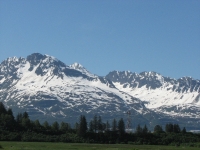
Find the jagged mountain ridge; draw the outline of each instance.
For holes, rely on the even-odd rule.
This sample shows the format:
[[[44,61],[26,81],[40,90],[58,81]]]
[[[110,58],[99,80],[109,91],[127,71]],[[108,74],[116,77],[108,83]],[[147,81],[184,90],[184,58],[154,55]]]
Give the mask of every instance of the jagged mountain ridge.
[[[100,114],[106,118],[112,118],[113,116],[124,117],[126,111],[131,110],[135,116],[140,116],[140,121],[147,121],[143,115],[150,113],[151,111],[145,107],[143,103],[138,99],[118,90],[110,80],[108,80],[104,77],[100,77],[92,74],[79,64],[76,63],[69,66],[51,56],[35,53],[23,58],[19,58],[15,57],[7,59],[0,64],[0,101],[2,101],[16,112],[27,111],[31,117],[39,119],[41,118],[55,120],[59,118],[63,120],[63,118],[72,122],[77,121],[78,117],[82,114],[89,116],[93,116],[95,114]]]
[[[67,121],[72,123],[78,121],[78,117],[82,114],[86,115],[90,119],[95,114],[100,114],[104,119],[111,120],[114,118],[126,118],[126,111],[131,110],[134,127],[138,124],[145,124],[154,126],[156,124],[164,124],[167,122],[177,122],[183,125],[188,124],[188,128],[194,125],[199,125],[198,118],[200,116],[199,105],[199,80],[195,80],[191,78],[187,77],[177,80],[162,76],[155,72],[143,72],[139,74],[126,71],[127,72],[119,72],[115,71],[111,72],[105,77],[100,77],[91,73],[81,65],[77,63],[68,66],[59,60],[51,56],[35,53],[23,58],[12,57],[5,60],[0,64],[0,100],[7,106],[12,108],[15,113],[27,111],[33,119],[48,120]],[[183,102],[185,94],[188,96],[187,100],[185,100],[186,104]],[[190,97],[196,97],[189,101]]]
[[[116,87],[120,90],[140,99],[147,104],[144,105],[153,111],[160,112],[171,115],[176,116],[200,117],[200,80],[196,80],[190,77],[184,77],[176,80],[168,77],[165,77],[155,72],[143,72],[139,74],[128,71],[112,71],[105,77],[110,80],[111,80]]]

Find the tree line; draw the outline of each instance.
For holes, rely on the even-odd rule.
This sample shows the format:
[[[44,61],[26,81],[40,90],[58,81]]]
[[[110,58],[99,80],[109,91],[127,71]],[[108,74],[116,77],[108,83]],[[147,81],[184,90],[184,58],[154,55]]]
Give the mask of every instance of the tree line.
[[[39,120],[34,121],[30,119],[27,112],[22,113],[18,113],[16,117],[13,116],[13,113],[11,108],[6,109],[3,103],[0,101],[0,141],[31,141],[60,142],[99,143],[108,143],[112,144],[117,143],[143,144],[153,144],[166,145],[173,144],[180,145],[181,143],[185,143],[200,142],[200,134],[195,134],[187,132],[185,128],[181,129],[178,124],[174,124],[170,123],[165,125],[165,129],[162,128],[162,126],[158,125],[155,126],[153,132],[149,131],[148,127],[145,124],[142,128],[139,124],[134,132],[127,132],[125,129],[125,123],[123,118],[117,120],[114,118],[111,124],[107,121],[103,123],[101,116],[94,115],[93,119],[88,122],[85,116],[81,115],[78,122],[72,127],[69,123],[63,122],[59,123],[56,121],[50,124],[46,121],[41,124]]]

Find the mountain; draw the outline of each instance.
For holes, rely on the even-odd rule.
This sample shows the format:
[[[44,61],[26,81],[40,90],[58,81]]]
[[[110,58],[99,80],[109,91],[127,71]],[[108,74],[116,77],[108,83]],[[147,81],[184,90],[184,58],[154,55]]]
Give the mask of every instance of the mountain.
[[[196,80],[190,77],[184,77],[176,80],[168,77],[165,77],[155,72],[143,72],[139,74],[128,71],[112,71],[105,77],[110,80],[111,80],[115,87],[124,92],[129,94],[134,97],[138,98],[145,103],[145,106],[151,110],[157,113],[163,113],[171,116],[174,118],[180,118],[188,120],[192,119],[196,121],[192,123],[199,124],[198,118],[200,117],[200,80]]]
[[[118,90],[112,82],[104,77],[100,77],[92,74],[81,65],[77,63],[75,63],[69,66],[57,59],[51,56],[35,53],[23,58],[14,57],[4,60],[0,65],[0,100],[7,106],[12,108],[15,113],[27,111],[31,118],[34,119],[55,121],[65,121],[75,123],[81,114],[83,114],[90,119],[95,114],[99,114],[105,119],[111,120],[114,118],[126,117],[126,112],[131,111],[133,116],[137,118],[136,122],[141,122],[149,124],[148,120],[144,115],[152,114],[157,115],[145,107],[142,101],[124,92]]]
[[[39,119],[41,122],[46,120],[50,122],[57,121],[65,121],[73,124],[78,121],[80,115],[85,115],[88,121],[96,114],[101,115],[104,121],[108,120],[111,122],[114,118],[118,119],[123,118],[127,121],[129,117],[131,118],[132,128],[134,128],[139,124],[143,125],[146,124],[152,129],[156,124],[164,125],[166,123],[177,123],[189,129],[195,129],[199,126],[199,122],[198,118],[200,114],[200,94],[200,81],[187,77],[182,78],[178,80],[163,76],[155,72],[143,72],[139,74],[128,71],[118,72],[120,71],[113,71],[104,77],[97,76],[91,73],[79,63],[75,63],[71,65],[67,65],[61,61],[51,56],[38,53],[33,53],[25,58],[9,57],[0,64],[0,99],[7,107],[11,107],[15,115],[20,112],[27,111],[31,119]],[[130,117],[126,112],[131,112]]]

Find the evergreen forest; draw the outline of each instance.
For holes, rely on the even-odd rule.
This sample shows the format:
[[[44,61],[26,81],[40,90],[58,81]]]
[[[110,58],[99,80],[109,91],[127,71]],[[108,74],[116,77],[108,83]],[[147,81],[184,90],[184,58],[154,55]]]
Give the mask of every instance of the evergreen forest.
[[[113,144],[134,144],[157,145],[174,145],[178,146],[184,143],[193,143],[200,142],[200,134],[195,133],[187,132],[185,128],[180,128],[178,124],[174,124],[170,123],[166,124],[164,130],[161,125],[156,125],[153,131],[149,131],[148,127],[146,125],[142,126],[138,125],[134,132],[127,132],[125,129],[125,122],[122,118],[117,121],[114,117],[112,122],[103,122],[101,116],[94,115],[93,119],[88,122],[85,116],[81,115],[78,122],[72,126],[66,122],[57,123],[56,121],[50,124],[46,121],[42,123],[38,120],[31,120],[27,112],[18,113],[16,117],[13,116],[13,113],[11,108],[6,109],[3,103],[0,101],[0,141],[12,141],[47,142],[55,142],[78,143],[90,143]]]

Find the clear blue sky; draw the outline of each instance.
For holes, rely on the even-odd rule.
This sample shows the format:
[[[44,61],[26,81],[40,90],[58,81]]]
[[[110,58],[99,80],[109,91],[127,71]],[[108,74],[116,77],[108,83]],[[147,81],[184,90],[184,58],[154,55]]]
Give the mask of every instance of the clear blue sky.
[[[165,76],[169,76],[173,78],[179,78],[185,76],[191,76],[196,79],[200,79],[200,0],[0,0],[0,61],[4,61],[7,57],[20,56],[25,57],[35,52],[54,56],[68,65],[77,62],[81,64],[92,73],[103,76],[111,71],[116,70],[122,71],[127,70],[139,73],[143,71],[155,71]]]

